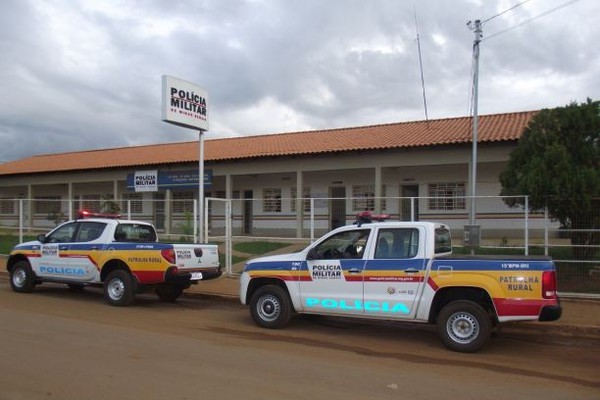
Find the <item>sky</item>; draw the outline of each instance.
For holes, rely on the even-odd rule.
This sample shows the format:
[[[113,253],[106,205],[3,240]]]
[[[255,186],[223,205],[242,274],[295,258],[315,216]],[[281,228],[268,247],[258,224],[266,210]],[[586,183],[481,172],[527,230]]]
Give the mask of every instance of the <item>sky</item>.
[[[483,39],[480,45],[478,115],[535,110],[600,98],[600,0],[367,0],[3,0],[0,18],[0,163],[40,154],[198,140],[198,132],[161,122],[161,77],[166,74],[195,83],[209,93],[209,127],[205,139],[314,130],[425,120],[424,96],[419,61],[419,44],[429,120],[472,115],[474,33],[467,21],[482,20]]]

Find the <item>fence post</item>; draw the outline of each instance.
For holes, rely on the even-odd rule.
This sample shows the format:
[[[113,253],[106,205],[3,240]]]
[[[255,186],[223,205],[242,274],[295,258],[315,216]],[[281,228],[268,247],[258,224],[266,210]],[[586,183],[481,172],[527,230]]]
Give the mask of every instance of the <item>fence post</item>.
[[[226,249],[226,267],[227,275],[232,275],[232,208],[231,199],[228,199],[225,204],[225,217],[226,221],[225,225]]]
[[[528,222],[529,215],[528,196],[525,196],[525,256],[529,255],[529,220]]]
[[[312,243],[314,242],[315,228],[315,203],[314,198],[311,198],[310,201],[311,214],[310,217],[310,242]]]
[[[198,213],[197,215],[198,210],[198,206],[197,201],[195,198],[193,201],[193,221],[194,221],[193,225],[194,229],[194,233],[193,237],[194,243],[198,243],[198,227],[197,223],[198,219]]]
[[[22,243],[23,241],[23,199],[19,199],[19,243]]]
[[[549,234],[548,213],[548,208],[549,207],[545,206],[544,211],[544,255],[547,256],[549,255]]]
[[[209,226],[209,203],[205,201],[204,204],[204,212],[203,214],[204,218],[201,222],[203,225],[203,236],[205,237],[201,237],[200,240],[204,243],[208,243],[208,239],[209,233],[208,234]]]
[[[411,207],[411,222],[414,222],[415,220],[415,203],[416,199],[415,197],[411,197],[410,199]]]

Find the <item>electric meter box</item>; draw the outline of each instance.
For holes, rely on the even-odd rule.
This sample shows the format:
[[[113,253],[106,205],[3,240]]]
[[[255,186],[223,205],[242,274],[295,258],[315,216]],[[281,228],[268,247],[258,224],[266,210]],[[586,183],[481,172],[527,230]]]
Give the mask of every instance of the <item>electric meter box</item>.
[[[464,225],[464,239],[463,243],[465,247],[479,247],[481,244],[481,225]]]

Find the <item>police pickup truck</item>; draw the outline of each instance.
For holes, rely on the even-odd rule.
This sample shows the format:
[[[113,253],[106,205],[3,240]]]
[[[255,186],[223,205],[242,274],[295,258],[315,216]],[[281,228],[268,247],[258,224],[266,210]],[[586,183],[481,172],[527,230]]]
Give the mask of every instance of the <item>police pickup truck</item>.
[[[417,322],[436,325],[441,341],[452,350],[462,352],[477,352],[490,338],[493,327],[500,323],[511,321],[552,321],[560,318],[561,308],[556,291],[556,274],[553,262],[548,257],[505,256],[507,258],[493,258],[485,256],[453,256],[450,230],[446,225],[429,222],[386,222],[360,223],[338,228],[298,253],[265,257],[250,260],[245,266],[240,283],[240,299],[242,304],[249,305],[251,317],[260,327],[280,328],[287,324],[294,313],[298,313]]]
[[[162,301],[174,301],[182,294],[183,290],[200,281],[215,278],[221,275],[217,246],[206,244],[171,244],[159,243],[153,225],[145,222],[110,218],[80,218],[62,224],[47,234],[40,234],[35,241],[19,244],[11,251],[7,264],[12,289],[17,292],[31,292],[38,283],[49,282],[63,283],[74,289],[80,289],[87,285],[94,286],[103,286],[105,300],[112,306],[127,306],[133,302],[135,294],[154,289]],[[81,216],[94,216],[84,212]]]

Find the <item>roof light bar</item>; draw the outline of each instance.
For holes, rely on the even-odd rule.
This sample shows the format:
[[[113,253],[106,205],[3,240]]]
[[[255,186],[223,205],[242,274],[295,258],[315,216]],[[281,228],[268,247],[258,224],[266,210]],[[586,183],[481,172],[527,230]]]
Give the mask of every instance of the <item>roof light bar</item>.
[[[121,218],[121,214],[119,213],[95,213],[90,211],[84,210],[78,210],[76,219],[97,218],[119,219]]]

